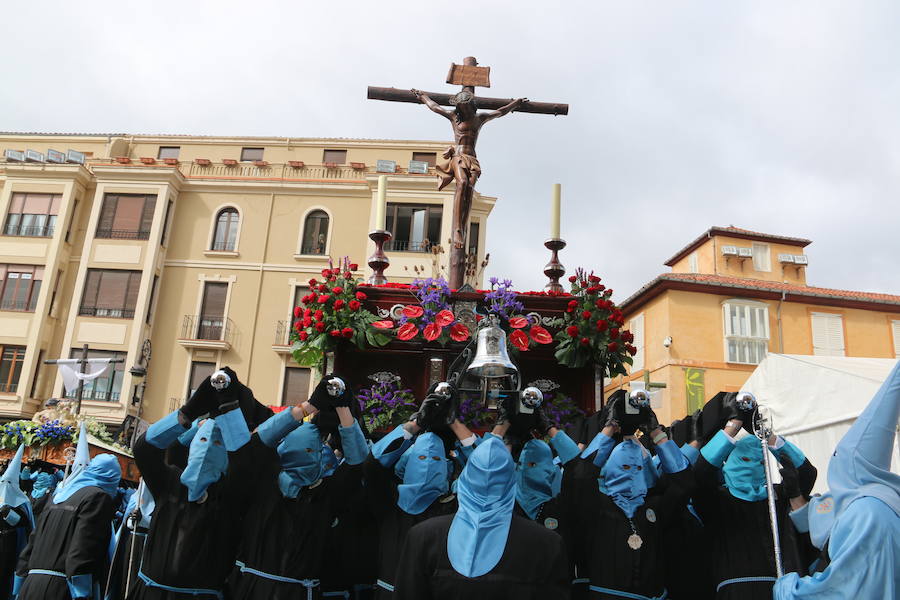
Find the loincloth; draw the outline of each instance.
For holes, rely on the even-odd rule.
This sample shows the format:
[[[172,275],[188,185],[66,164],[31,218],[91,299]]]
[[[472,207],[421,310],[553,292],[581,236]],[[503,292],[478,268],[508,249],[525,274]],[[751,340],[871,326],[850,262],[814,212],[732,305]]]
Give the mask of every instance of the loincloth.
[[[455,171],[458,166],[470,175],[474,175],[476,179],[480,177],[481,173],[481,168],[477,157],[466,154],[457,154],[452,147],[443,155],[449,159],[446,163],[436,165],[435,169],[441,181],[438,189],[441,189],[455,179]]]

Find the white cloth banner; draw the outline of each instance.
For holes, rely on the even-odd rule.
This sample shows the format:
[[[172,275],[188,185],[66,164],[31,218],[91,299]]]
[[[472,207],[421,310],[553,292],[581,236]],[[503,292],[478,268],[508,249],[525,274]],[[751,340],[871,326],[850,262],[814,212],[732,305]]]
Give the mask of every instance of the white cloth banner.
[[[66,359],[57,361],[57,365],[62,376],[67,394],[74,392],[77,389],[79,381],[92,381],[98,378],[105,373],[110,363],[110,358],[87,359],[86,372],[82,373],[77,366],[80,360],[76,359]]]

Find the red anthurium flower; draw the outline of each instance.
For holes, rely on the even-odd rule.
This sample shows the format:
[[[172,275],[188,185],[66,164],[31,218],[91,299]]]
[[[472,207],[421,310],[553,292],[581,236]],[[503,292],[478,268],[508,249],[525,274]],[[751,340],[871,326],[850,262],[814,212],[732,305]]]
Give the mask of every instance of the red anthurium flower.
[[[360,305],[359,301],[355,300],[351,300],[348,304],[348,306],[350,310],[355,312],[355,311],[359,310],[360,306]]]
[[[437,313],[435,317],[435,323],[441,327],[445,327],[453,323],[455,319],[454,315],[450,310],[444,309]]]
[[[532,339],[536,342],[542,344],[548,344],[552,343],[552,337],[548,330],[541,326],[532,326],[529,332]]]
[[[574,325],[567,327],[566,331],[569,336],[574,338],[578,336],[578,327]]]
[[[526,333],[520,329],[516,329],[511,333],[509,338],[511,343],[517,348],[521,351],[528,351],[529,341],[528,337]]]
[[[342,337],[350,339],[353,335],[354,331],[351,327],[346,327],[341,330]]]
[[[406,323],[400,327],[397,333],[398,339],[405,341],[409,340],[413,338],[418,334],[418,330],[415,324],[411,323]]]
[[[429,341],[433,341],[439,337],[440,337],[442,329],[440,325],[436,323],[431,323],[426,326],[423,331],[423,337]]]
[[[315,328],[317,332],[324,332],[325,328],[325,323],[320,321],[315,324]]]
[[[299,306],[296,306],[293,312],[294,318],[299,318],[304,310]]]
[[[306,341],[308,338],[308,333],[305,331],[300,331],[298,335],[299,339],[302,341]]]
[[[580,341],[581,345],[587,346],[588,344],[589,346],[590,341],[588,338],[584,337],[582,337]]]
[[[614,352],[618,351],[619,346],[617,342],[610,342],[607,346],[608,351],[610,352]]]
[[[348,265],[348,266],[351,271],[354,271],[358,269],[358,265],[354,263],[352,263]]]
[[[477,313],[475,317],[476,323],[480,323],[484,318],[484,316]]]
[[[513,317],[509,320],[510,327],[514,329],[521,329],[527,327],[528,323],[528,318],[521,316]]]
[[[450,332],[450,336],[452,340],[459,342],[467,340],[469,337],[470,333],[468,329],[464,324],[460,323],[456,323],[451,327]]]
[[[393,329],[394,325],[393,321],[389,320],[382,320],[380,321],[376,321],[372,323],[373,327],[381,329]]]
[[[424,311],[422,307],[417,305],[408,305],[403,308],[403,315],[409,318],[417,318],[423,315]]]
[[[585,310],[582,313],[582,318],[589,321],[592,315],[591,311]]]
[[[356,299],[360,301],[366,300],[367,299],[367,295],[365,293],[361,292],[356,292]]]
[[[337,299],[334,304],[334,308],[335,310],[339,310],[343,307],[344,303],[345,302],[341,299]]]

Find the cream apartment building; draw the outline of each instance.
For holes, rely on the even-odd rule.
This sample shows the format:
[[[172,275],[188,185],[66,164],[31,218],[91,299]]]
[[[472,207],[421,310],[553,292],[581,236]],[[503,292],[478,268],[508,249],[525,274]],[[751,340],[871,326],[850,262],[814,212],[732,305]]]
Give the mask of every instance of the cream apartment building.
[[[251,138],[108,134],[64,134],[0,133],[0,340],[0,419],[31,416],[47,398],[65,394],[55,367],[42,364],[48,358],[75,356],[88,343],[91,356],[125,359],[85,388],[83,411],[114,426],[131,414],[153,421],[180,405],[196,384],[219,366],[231,365],[264,404],[278,405],[306,397],[312,375],[292,362],[287,339],[292,307],[305,292],[306,281],[327,266],[329,258],[347,256],[360,265],[359,276],[369,276],[366,260],[375,248],[366,235],[374,226],[378,175],[387,174],[387,228],[395,235],[387,250],[392,264],[385,273],[391,281],[409,282],[419,273],[429,276],[447,265],[448,252],[436,252],[450,237],[453,188],[437,192],[433,166],[447,142],[347,139]],[[487,218],[497,199],[476,194],[469,230],[469,250],[484,260]],[[131,374],[148,339],[153,347],[145,378]]]

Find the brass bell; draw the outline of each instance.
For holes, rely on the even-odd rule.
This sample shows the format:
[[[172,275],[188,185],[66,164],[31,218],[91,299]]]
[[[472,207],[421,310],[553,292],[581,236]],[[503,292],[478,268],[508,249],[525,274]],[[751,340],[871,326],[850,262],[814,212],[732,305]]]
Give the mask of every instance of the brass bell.
[[[497,378],[518,374],[518,369],[508,356],[505,332],[498,326],[496,315],[490,315],[489,325],[480,329],[477,341],[476,355],[467,369],[467,373],[476,377],[491,378]]]

